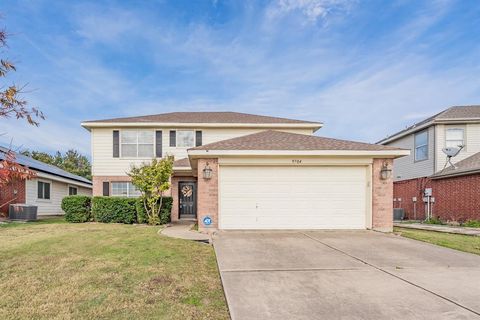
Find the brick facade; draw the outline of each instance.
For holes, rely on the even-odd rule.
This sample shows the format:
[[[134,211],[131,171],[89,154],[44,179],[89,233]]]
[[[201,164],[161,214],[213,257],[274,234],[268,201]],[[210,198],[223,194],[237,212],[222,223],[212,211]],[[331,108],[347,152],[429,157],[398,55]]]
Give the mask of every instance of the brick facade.
[[[393,165],[393,159],[374,159],[372,167],[372,229],[375,230],[385,232],[391,232],[393,229],[393,205],[392,201],[393,195],[393,178],[391,177],[386,180],[382,180],[380,172],[384,163],[391,169]]]
[[[172,222],[178,221],[179,219],[179,193],[178,186],[179,182],[190,181],[197,181],[197,178],[196,178],[192,176],[188,177],[189,176],[173,176],[171,179],[171,193],[173,200],[172,206],[171,217]],[[198,196],[198,185],[197,187],[197,198]],[[197,210],[198,212],[198,208],[197,206]]]
[[[426,208],[422,200],[423,196],[423,192],[425,188],[432,188],[432,194],[435,199],[432,209],[433,216],[439,218],[444,221],[454,221],[463,222],[469,220],[480,220],[480,174],[473,174],[464,176],[454,177],[434,180],[426,178],[411,179],[394,183],[394,206],[397,208],[404,208],[407,219],[425,219]],[[417,202],[415,207],[411,197],[417,197]]]
[[[26,180],[15,180],[0,189],[0,216],[8,216],[9,204],[21,203],[25,203],[26,199]]]
[[[219,173],[218,159],[199,159],[198,161],[197,204],[197,214],[199,225],[199,231],[207,231],[219,228],[218,227],[218,171]],[[212,177],[209,179],[203,179],[203,170],[207,163],[212,170]],[[212,217],[212,224],[209,226],[204,226],[203,219],[207,216]]]

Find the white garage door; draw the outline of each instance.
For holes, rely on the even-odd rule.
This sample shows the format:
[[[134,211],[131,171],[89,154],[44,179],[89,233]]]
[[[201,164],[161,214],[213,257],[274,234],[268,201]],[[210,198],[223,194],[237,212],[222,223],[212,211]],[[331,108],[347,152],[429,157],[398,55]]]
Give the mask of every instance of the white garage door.
[[[221,229],[364,229],[366,225],[366,167],[323,167],[282,167],[222,166],[220,170],[220,214],[219,221]]]

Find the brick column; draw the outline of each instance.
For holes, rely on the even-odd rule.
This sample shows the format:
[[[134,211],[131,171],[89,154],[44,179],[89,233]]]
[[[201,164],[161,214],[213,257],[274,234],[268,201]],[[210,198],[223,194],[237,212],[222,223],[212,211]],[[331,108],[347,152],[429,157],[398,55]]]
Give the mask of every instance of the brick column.
[[[374,159],[372,169],[372,229],[384,232],[393,232],[393,176],[386,180],[382,180],[380,171],[385,161],[390,170],[393,166],[393,159]]]
[[[199,159],[198,161],[197,204],[197,212],[199,231],[215,231],[218,227],[218,174],[219,170],[218,163],[218,159]],[[203,170],[207,163],[212,170],[212,177],[209,179],[203,179]],[[204,225],[203,220],[208,215],[212,220],[212,224],[209,226]]]

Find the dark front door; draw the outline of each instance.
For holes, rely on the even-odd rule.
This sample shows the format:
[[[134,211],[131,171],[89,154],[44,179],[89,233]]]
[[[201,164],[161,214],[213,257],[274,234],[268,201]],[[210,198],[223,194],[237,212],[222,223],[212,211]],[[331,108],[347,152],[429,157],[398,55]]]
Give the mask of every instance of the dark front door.
[[[179,218],[196,218],[196,182],[191,181],[189,182],[179,182]]]

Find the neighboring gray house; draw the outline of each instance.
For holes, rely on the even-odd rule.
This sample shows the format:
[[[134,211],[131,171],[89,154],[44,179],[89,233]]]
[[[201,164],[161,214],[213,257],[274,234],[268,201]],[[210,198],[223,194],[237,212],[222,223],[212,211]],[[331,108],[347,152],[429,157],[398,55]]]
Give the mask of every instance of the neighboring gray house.
[[[433,116],[415,124],[376,143],[380,144],[407,149],[411,149],[411,155],[394,160],[394,181],[400,181],[425,177],[430,176],[448,167],[446,155],[441,150],[446,147],[455,147],[462,144],[464,147],[458,155],[452,159],[452,163],[458,162],[480,152],[480,105],[478,106],[455,106],[447,109]]]
[[[23,203],[38,206],[38,215],[59,215],[64,214],[61,208],[61,202],[64,197],[70,195],[92,195],[92,184],[90,180],[67,172],[55,166],[47,164],[24,155],[20,153],[15,153],[15,159],[18,164],[25,166],[36,173],[36,177],[29,180],[20,180],[14,181],[4,187],[0,188],[0,215],[6,215],[8,211],[8,204]],[[0,146],[0,160],[5,160],[8,149]]]

